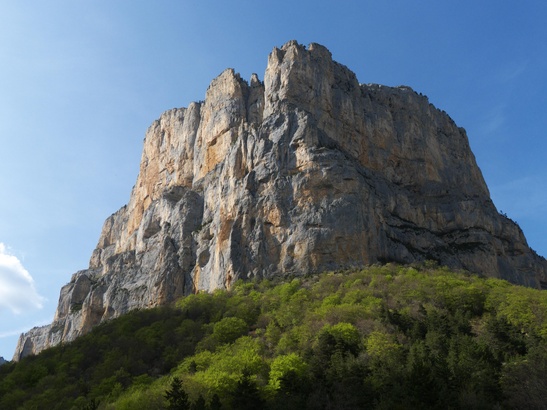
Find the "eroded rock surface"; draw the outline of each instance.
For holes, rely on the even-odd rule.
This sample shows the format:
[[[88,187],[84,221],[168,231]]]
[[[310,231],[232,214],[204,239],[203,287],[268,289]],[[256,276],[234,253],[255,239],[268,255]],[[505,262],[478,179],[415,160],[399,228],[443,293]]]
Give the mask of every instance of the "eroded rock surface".
[[[22,334],[14,360],[85,333],[99,323],[132,310],[165,304],[194,291],[227,288],[237,279],[295,275],[390,261],[408,263],[432,259],[449,266],[538,288],[547,281],[547,262],[530,249],[522,232],[517,225],[497,212],[471,150],[465,131],[411,88],[359,84],[353,71],[332,60],[329,50],[315,43],[306,48],[293,41],[270,53],[263,83],[254,74],[249,84],[230,68],[211,82],[204,102],[166,112],[147,130],[139,174],[128,204],[107,219],[88,268],[73,275],[71,282],[62,288],[54,323]]]

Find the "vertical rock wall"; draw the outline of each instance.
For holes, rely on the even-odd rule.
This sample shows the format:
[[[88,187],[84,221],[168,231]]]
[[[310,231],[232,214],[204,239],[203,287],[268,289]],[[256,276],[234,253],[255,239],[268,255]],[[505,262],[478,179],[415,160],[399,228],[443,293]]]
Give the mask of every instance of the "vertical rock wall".
[[[14,360],[85,333],[100,322],[135,309],[163,305],[192,292],[228,287],[239,278],[300,275],[327,270],[391,261],[405,263],[433,259],[444,265],[539,288],[546,281],[547,262],[529,249],[521,229],[495,209],[484,180],[471,151],[465,131],[410,88],[359,84],[353,71],[332,60],[329,50],[315,43],[306,48],[293,41],[270,53],[263,83],[254,74],[249,84],[230,68],[210,83],[204,102],[168,111],[152,124],[146,133],[139,175],[128,204],[107,219],[87,270],[77,272],[62,290],[53,324],[22,334]]]

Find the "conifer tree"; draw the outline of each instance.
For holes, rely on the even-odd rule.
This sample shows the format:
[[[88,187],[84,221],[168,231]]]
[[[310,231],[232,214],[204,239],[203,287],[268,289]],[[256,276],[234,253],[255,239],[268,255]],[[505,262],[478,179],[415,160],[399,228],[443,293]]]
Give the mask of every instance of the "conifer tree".
[[[187,394],[184,390],[182,386],[182,381],[178,377],[174,377],[171,383],[171,387],[166,391],[164,397],[169,401],[168,410],[186,410],[190,409],[190,405]]]

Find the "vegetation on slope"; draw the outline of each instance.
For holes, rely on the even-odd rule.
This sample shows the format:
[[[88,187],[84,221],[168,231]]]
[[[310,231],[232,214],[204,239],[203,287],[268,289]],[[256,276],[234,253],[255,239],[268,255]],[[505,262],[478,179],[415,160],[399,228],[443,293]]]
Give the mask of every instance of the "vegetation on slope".
[[[432,266],[410,267],[387,265],[357,271],[323,274],[282,283],[262,282],[237,282],[230,292],[201,293],[183,298],[175,306],[134,312],[104,324],[72,343],[47,350],[37,356],[0,367],[0,408],[13,409],[158,409],[165,408],[224,409],[269,408],[273,409],[442,408],[541,408],[547,400],[547,293]]]

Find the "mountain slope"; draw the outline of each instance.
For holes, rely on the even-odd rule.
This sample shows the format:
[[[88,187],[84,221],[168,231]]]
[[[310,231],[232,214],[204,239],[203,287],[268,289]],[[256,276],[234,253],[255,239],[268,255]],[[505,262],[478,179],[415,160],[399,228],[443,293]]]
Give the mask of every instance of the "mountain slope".
[[[17,359],[65,341],[73,340],[103,321],[135,309],[162,305],[196,291],[229,288],[235,280],[303,274],[391,261],[406,263],[427,260],[537,288],[546,282],[547,262],[530,249],[518,225],[496,211],[463,129],[411,88],[359,84],[353,72],[333,60],[328,49],[314,43],[306,48],[293,41],[270,53],[263,83],[254,74],[249,84],[230,68],[211,82],[204,102],[166,112],[147,130],[139,174],[128,204],[106,220],[88,269],[76,273],[62,290],[53,324],[32,330],[21,337],[13,358]]]
[[[190,402],[210,403],[216,400],[225,409],[263,408],[267,409],[446,408],[519,409],[542,408],[547,398],[547,293],[494,279],[487,279],[426,264],[421,266],[375,266],[360,270],[319,274],[285,281],[238,281],[231,289],[185,296],[173,306],[136,311],[102,324],[75,341],[0,367],[0,408],[20,409],[45,408],[52,409],[91,408],[91,403],[100,403],[99,409],[139,409],[168,408],[164,395],[178,376]]]

